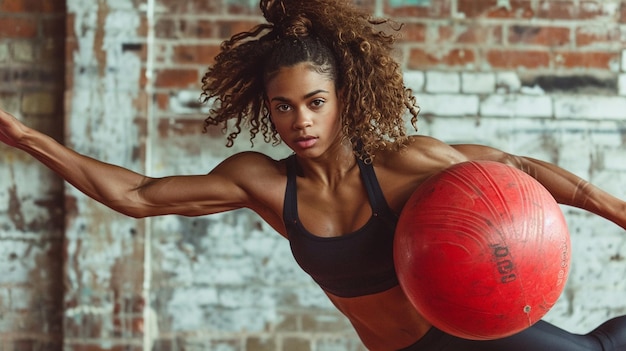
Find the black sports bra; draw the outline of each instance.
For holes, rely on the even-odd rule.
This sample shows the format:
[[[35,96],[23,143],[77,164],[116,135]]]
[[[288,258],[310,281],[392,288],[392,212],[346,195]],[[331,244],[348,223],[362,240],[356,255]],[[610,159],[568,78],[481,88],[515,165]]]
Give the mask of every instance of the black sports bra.
[[[305,229],[298,217],[296,179],[296,158],[292,156],[287,159],[287,184],[284,203],[283,216],[292,252],[300,267],[312,277],[325,291],[340,297],[356,297],[385,291],[398,285],[398,281],[394,266],[393,253],[393,241],[397,216],[389,207],[380,188],[372,164],[366,164],[358,158],[358,163],[372,209],[372,216],[363,227],[353,232],[336,237],[325,238],[314,235]]]

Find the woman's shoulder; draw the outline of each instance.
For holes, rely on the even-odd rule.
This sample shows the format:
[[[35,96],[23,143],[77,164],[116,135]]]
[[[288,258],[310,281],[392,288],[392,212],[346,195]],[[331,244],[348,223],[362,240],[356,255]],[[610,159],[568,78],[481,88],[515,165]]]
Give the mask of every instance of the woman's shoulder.
[[[438,139],[428,136],[418,135],[414,135],[409,137],[407,142],[399,148],[390,148],[381,150],[374,155],[374,165],[401,172],[434,172],[466,160],[464,156],[451,146]]]
[[[248,179],[250,176],[261,177],[285,174],[286,165],[286,158],[282,159],[275,159],[266,154],[255,151],[244,151],[232,155],[225,159],[218,167],[223,168],[235,173],[245,175]]]
[[[269,201],[285,187],[286,183],[286,159],[275,159],[263,153],[251,151],[247,151],[234,154],[223,161],[213,172],[218,172],[222,177],[227,179],[236,184],[255,200],[265,203]]]

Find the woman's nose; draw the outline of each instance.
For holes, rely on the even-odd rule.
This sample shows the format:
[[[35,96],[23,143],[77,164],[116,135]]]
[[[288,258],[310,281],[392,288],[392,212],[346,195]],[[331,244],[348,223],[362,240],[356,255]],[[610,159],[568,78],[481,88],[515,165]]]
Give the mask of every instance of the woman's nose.
[[[294,129],[299,130],[307,128],[311,126],[312,124],[312,120],[310,114],[305,111],[299,111],[297,114],[296,118],[293,125]]]

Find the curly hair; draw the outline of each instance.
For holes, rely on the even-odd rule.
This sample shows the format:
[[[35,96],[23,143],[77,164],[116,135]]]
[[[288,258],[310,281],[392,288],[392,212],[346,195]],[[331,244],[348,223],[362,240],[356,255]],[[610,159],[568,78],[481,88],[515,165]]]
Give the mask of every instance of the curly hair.
[[[211,126],[222,125],[225,132],[228,128],[228,121],[232,120],[234,130],[227,137],[227,146],[231,147],[244,126],[250,128],[250,142],[260,133],[266,142],[281,143],[280,139],[272,123],[265,105],[265,84],[280,67],[288,67],[303,62],[309,62],[318,68],[318,73],[329,75],[342,95],[341,120],[344,137],[351,141],[359,156],[372,155],[374,150],[392,146],[398,148],[406,143],[407,137],[404,118],[406,111],[410,113],[412,126],[417,129],[417,116],[419,109],[411,90],[405,87],[400,66],[391,56],[396,37],[379,28],[382,24],[396,32],[401,29],[388,19],[374,20],[366,13],[350,4],[348,0],[260,0],[260,7],[267,23],[258,25],[249,31],[237,34],[222,43],[220,53],[202,79],[202,102],[212,101],[213,105],[204,124],[205,131]]]

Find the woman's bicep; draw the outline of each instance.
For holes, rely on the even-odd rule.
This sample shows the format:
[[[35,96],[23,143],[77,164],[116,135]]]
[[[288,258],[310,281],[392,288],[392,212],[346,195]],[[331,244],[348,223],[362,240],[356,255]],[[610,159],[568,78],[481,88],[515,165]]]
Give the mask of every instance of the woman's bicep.
[[[136,194],[142,217],[165,214],[175,214],[189,216],[198,216],[238,209],[246,207],[251,209],[258,203],[263,201],[263,192],[258,189],[262,184],[270,183],[275,180],[272,171],[275,165],[274,161],[261,154],[249,152],[237,154],[228,158],[222,162],[210,172],[204,175],[176,176],[160,178],[147,178],[137,187]]]
[[[517,167],[517,163],[519,162],[519,157],[505,152],[501,150],[492,147],[474,144],[459,144],[450,146],[462,154],[468,161],[493,161],[508,164]]]
[[[132,216],[141,217],[169,214],[174,214],[188,216],[198,216],[227,211],[247,206],[247,199],[246,192],[235,182],[236,178],[217,172],[213,172],[206,175],[180,176],[175,176],[159,178],[148,178],[136,189],[136,199],[132,202],[138,205],[130,211],[138,211]]]

